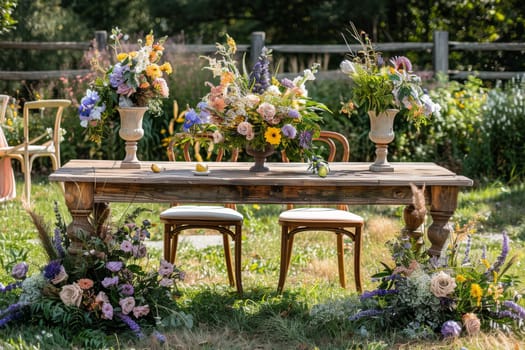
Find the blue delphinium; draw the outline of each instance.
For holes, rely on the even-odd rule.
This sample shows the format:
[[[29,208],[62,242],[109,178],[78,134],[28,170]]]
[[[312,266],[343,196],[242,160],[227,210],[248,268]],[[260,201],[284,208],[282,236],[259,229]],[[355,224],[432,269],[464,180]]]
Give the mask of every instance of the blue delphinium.
[[[261,54],[258,59],[253,68],[253,70],[250,74],[249,82],[253,92],[260,94],[267,90],[271,83],[271,77],[269,69],[269,57],[271,52],[265,48],[263,48]]]

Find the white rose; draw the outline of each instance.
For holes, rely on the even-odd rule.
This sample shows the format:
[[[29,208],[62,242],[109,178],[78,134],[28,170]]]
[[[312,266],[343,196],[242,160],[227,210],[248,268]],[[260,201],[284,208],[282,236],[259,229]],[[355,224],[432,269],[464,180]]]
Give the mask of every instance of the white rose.
[[[59,294],[60,298],[65,305],[74,306],[75,306],[79,307],[81,303],[83,292],[81,288],[75,283],[72,284],[63,286]]]
[[[433,275],[430,282],[430,288],[432,293],[437,297],[446,297],[452,293],[456,287],[455,280],[449,275],[443,271],[441,271],[438,273]]]

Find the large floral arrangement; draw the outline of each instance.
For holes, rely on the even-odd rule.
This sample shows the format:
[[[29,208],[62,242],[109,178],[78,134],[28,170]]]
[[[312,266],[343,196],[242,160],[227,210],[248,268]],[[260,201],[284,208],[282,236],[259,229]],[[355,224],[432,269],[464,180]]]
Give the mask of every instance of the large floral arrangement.
[[[116,63],[103,68],[96,56],[91,62],[92,68],[98,76],[91,84],[80,104],[79,109],[80,124],[87,129],[90,139],[97,142],[101,142],[101,138],[109,121],[115,119],[118,107],[148,107],[149,112],[153,115],[161,114],[161,99],[169,96],[169,89],[163,74],[172,74],[172,65],[168,62],[160,63],[163,53],[166,37],[162,38],[155,42],[153,33],[146,35],[144,42],[139,38],[137,51],[126,51],[122,41],[127,38],[119,28],[113,28],[111,36],[113,43],[112,48]]]
[[[523,327],[525,318],[525,309],[522,305],[521,295],[515,290],[516,282],[511,275],[506,274],[516,257],[508,259],[509,249],[509,239],[507,233],[503,231],[501,251],[494,262],[490,263],[485,248],[477,255],[472,254],[472,234],[467,230],[454,235],[448,248],[443,251],[441,258],[428,256],[417,251],[408,237],[402,237],[389,243],[395,264],[394,268],[384,264],[385,270],[375,276],[380,281],[378,289],[361,294],[361,311],[350,316],[350,321],[364,328],[378,324],[381,329],[397,330],[409,338],[433,337],[436,333],[446,337],[457,337],[463,334],[472,335],[481,331],[498,328],[506,331]]]
[[[352,37],[360,44],[361,48],[358,52],[349,51],[349,58],[342,61],[339,68],[352,79],[353,85],[351,89],[351,98],[343,105],[342,112],[350,114],[357,112],[361,114],[371,111],[378,113],[391,109],[397,109],[417,125],[426,122],[431,115],[439,112],[440,107],[432,101],[429,95],[423,91],[421,78],[412,72],[412,65],[409,59],[403,56],[395,57],[389,61],[390,65],[386,65],[380,53],[376,51],[372,42],[366,33],[358,31],[352,23],[350,31]]]
[[[162,259],[159,264],[150,261],[145,242],[149,234],[150,221],[145,220],[138,226],[133,220],[140,213],[140,209],[129,215],[126,223],[117,230],[101,227],[99,236],[89,236],[78,233],[78,237],[82,239],[82,254],[69,253],[70,239],[66,232],[66,226],[57,210],[57,224],[53,233],[48,233],[43,219],[34,213],[30,213],[39,231],[39,236],[49,260],[37,273],[27,276],[30,266],[24,262],[16,264],[12,270],[12,275],[17,281],[5,286],[1,285],[0,327],[16,322],[62,327],[66,335],[73,336],[88,329],[108,333],[128,331],[140,338],[144,337],[148,332],[155,333],[157,329],[182,324],[191,325],[191,318],[180,311],[176,301],[177,293],[176,280],[182,278],[182,273],[172,264]],[[163,338],[162,333],[156,333],[159,339]],[[7,300],[10,304],[4,305]]]
[[[214,143],[224,147],[236,147],[242,149],[249,147],[256,150],[264,150],[268,144],[275,149],[286,149],[288,156],[309,158],[313,138],[319,135],[321,117],[318,113],[329,109],[323,104],[309,99],[305,83],[315,79],[317,65],[304,71],[303,74],[291,80],[286,78],[279,80],[270,73],[271,52],[265,48],[249,74],[244,68],[241,74],[235,60],[236,42],[228,35],[226,44],[217,44],[217,57],[205,57],[209,64],[206,68],[212,71],[214,77],[220,77],[220,82],[217,86],[209,82],[210,91],[195,108],[190,109],[186,112],[183,130],[195,134],[203,131],[212,132],[214,136]]]

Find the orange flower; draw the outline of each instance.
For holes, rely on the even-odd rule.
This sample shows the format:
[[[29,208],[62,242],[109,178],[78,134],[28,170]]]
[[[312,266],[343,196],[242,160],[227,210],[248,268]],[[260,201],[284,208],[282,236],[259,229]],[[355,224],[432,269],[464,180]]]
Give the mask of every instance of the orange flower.
[[[79,279],[77,283],[79,287],[83,290],[87,290],[93,287],[94,283],[91,279],[85,278],[81,279]]]
[[[222,85],[223,86],[233,82],[234,80],[234,76],[232,72],[223,72],[221,75],[220,85]]]
[[[147,46],[151,46],[153,45],[154,37],[152,34],[148,34],[147,36],[146,34],[146,40],[145,45]]]

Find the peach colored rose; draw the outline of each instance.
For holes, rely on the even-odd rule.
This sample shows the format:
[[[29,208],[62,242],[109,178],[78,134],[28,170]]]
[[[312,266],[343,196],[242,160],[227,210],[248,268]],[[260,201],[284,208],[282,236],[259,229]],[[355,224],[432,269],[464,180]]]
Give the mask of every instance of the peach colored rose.
[[[474,335],[479,333],[480,331],[480,321],[478,317],[473,313],[467,313],[462,316],[462,321],[468,335]]]

